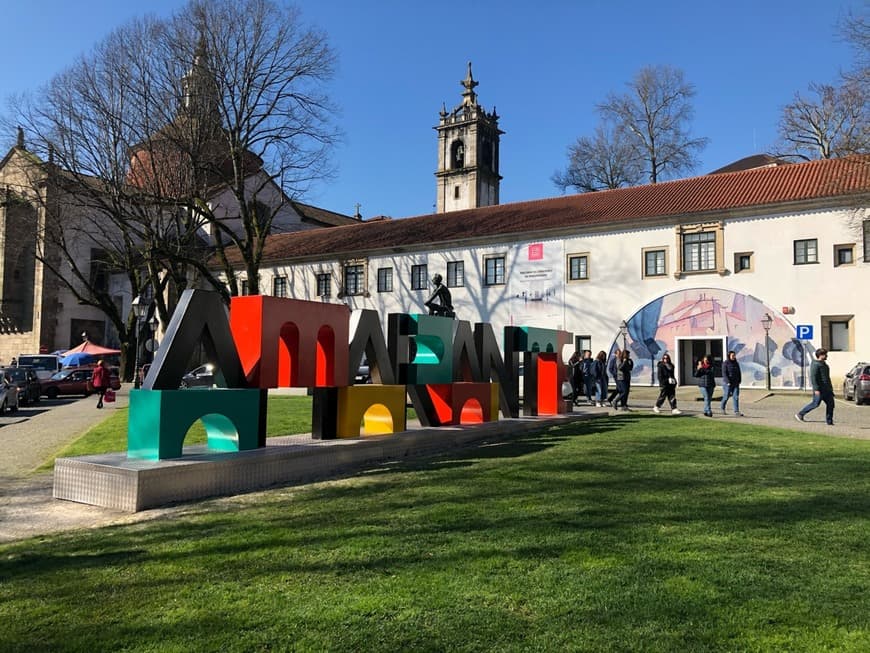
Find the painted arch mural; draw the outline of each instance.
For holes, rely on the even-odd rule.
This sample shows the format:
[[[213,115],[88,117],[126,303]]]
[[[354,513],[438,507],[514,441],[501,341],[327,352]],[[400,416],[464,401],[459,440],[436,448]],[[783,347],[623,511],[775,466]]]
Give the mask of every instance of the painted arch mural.
[[[692,373],[698,355],[713,353],[717,363],[721,364],[721,357],[731,350],[735,351],[742,370],[743,386],[766,387],[768,354],[772,387],[803,387],[814,347],[809,342],[796,339],[794,325],[782,316],[780,312],[749,294],[715,288],[693,288],[667,294],[645,305],[626,321],[628,328],[626,343],[635,361],[633,383],[655,385],[655,366],[664,353],[669,353],[677,365],[682,385],[694,384]],[[767,339],[761,322],[766,312],[773,320]],[[622,344],[618,337],[612,349]],[[764,349],[767,341],[768,353]]]

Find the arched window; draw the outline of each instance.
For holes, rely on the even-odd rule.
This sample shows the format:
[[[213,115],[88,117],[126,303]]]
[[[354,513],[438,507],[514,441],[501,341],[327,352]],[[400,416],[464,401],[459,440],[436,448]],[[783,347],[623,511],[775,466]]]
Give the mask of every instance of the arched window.
[[[465,151],[463,142],[460,140],[455,140],[451,146],[451,169],[464,168],[464,157]]]

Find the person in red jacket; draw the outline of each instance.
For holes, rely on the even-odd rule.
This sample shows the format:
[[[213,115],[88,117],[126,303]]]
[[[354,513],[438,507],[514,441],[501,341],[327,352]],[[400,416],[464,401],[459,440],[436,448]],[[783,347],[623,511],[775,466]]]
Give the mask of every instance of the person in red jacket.
[[[99,396],[98,402],[96,407],[99,409],[103,408],[103,400],[110,381],[110,376],[108,368],[105,366],[104,361],[100,360],[94,370],[92,378],[92,383],[94,390]]]

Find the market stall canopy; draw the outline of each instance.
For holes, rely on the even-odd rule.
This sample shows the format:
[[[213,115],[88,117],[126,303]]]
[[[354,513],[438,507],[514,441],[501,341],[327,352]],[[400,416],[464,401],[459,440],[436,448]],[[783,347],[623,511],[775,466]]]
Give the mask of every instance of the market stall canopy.
[[[77,353],[83,353],[95,356],[114,355],[120,354],[121,350],[103,347],[90,342],[91,341],[85,341],[77,346],[64,352],[62,356],[68,356]]]

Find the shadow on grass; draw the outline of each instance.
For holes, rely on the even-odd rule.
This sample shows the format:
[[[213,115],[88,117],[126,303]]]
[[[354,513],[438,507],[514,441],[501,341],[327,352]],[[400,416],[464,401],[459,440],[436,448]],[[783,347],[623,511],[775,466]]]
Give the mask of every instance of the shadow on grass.
[[[143,563],[185,568],[194,579],[223,571],[235,574],[239,565],[257,576],[292,572],[302,574],[391,573],[421,565],[448,568],[475,560],[556,558],[578,548],[597,556],[608,556],[641,542],[656,543],[671,529],[700,538],[766,533],[775,539],[806,527],[830,527],[868,519],[866,471],[870,452],[841,442],[825,442],[821,452],[811,440],[792,434],[781,436],[742,427],[705,427],[700,436],[698,423],[679,424],[629,415],[560,426],[429,457],[374,466],[354,478],[204,502],[177,516],[150,523],[117,527],[5,547],[8,552],[0,561],[0,577],[8,581],[103,566],[125,568]],[[70,599],[79,591],[70,586]]]

